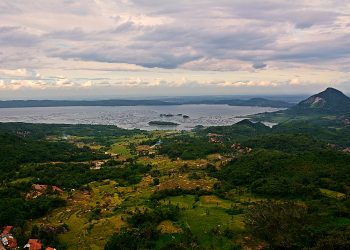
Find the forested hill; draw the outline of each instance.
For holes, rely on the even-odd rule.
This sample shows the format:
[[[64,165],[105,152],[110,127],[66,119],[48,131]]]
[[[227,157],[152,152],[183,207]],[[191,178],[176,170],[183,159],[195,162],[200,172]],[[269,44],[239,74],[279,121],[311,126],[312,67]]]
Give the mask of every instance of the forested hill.
[[[309,114],[313,113],[328,114],[337,114],[341,115],[345,113],[350,113],[350,98],[340,91],[336,89],[332,88],[328,88],[324,91],[319,93],[312,96],[301,102],[297,105],[288,110],[289,113],[300,114]]]
[[[256,121],[265,121],[277,123],[301,122],[306,121],[311,122],[318,125],[330,127],[336,125],[336,126],[349,125],[350,123],[350,98],[340,91],[333,88],[327,88],[327,89],[317,94],[311,96],[291,107],[285,110],[281,110],[276,112],[267,112],[249,116],[251,118]]]

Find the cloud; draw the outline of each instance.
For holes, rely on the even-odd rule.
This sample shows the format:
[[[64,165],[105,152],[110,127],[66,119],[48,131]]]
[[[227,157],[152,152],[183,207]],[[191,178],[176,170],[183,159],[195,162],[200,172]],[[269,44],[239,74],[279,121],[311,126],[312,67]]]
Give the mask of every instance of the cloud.
[[[2,89],[9,89],[13,90],[24,89],[70,89],[75,88],[75,89],[106,88],[120,88],[124,87],[131,88],[149,88],[151,89],[155,87],[177,88],[186,87],[223,87],[227,88],[236,87],[277,87],[283,85],[289,85],[300,84],[300,80],[294,79],[287,82],[274,82],[266,80],[262,81],[240,80],[242,81],[216,80],[212,80],[200,81],[184,77],[174,80],[170,80],[159,78],[153,78],[149,79],[140,77],[127,77],[125,78],[105,80],[104,79],[98,80],[99,79],[84,81],[78,80],[72,80],[63,78],[40,80],[9,80],[7,81],[1,80],[0,85]]]
[[[183,1],[179,4],[154,1],[89,1],[83,2],[70,0],[50,2],[39,0],[36,4],[17,1],[5,1],[4,7],[20,10],[16,26],[5,26],[0,29],[0,37],[3,45],[22,46],[38,46],[45,56],[92,61],[134,64],[151,68],[176,68],[189,62],[203,58],[210,60],[240,60],[253,65],[265,58],[284,61],[290,60],[303,62],[309,57],[321,59],[325,57],[322,51],[317,52],[308,43],[317,43],[328,37],[327,45],[332,45],[335,52],[345,50],[347,46],[342,43],[330,44],[330,40],[349,33],[339,26],[338,20],[345,20],[349,13],[348,4],[343,8],[330,8],[330,3],[325,1],[316,5],[315,1],[306,2],[298,0],[292,2],[262,1]],[[46,25],[33,19],[27,22],[29,15],[37,14],[46,15],[53,15]],[[297,34],[305,32],[313,40],[298,42]],[[66,21],[72,20],[70,27],[59,24],[62,19]],[[291,48],[300,47],[294,54],[286,52]],[[332,57],[337,58],[343,56],[336,52]],[[320,41],[314,41],[316,32]],[[334,34],[330,33],[333,29],[339,29]],[[38,35],[27,30],[36,30]],[[8,15],[4,15],[5,20],[10,19]]]
[[[31,70],[23,68],[18,68],[20,69],[0,69],[0,77],[7,77],[24,78],[40,78],[40,74],[36,72],[33,70]]]
[[[267,64],[266,64],[262,62],[257,62],[253,64],[253,68],[256,69],[263,69],[267,67]]]
[[[294,78],[294,70],[302,72],[307,79],[299,79],[304,83],[314,82],[316,73],[324,72],[318,78],[319,82],[338,81],[336,77],[342,76],[342,81],[348,76],[349,68],[350,48],[348,44],[350,37],[350,2],[345,0],[296,0],[292,1],[260,0],[245,1],[241,0],[192,0],[167,1],[151,0],[88,0],[84,1],[72,0],[56,1],[38,0],[34,1],[4,0],[0,3],[0,78],[7,87],[10,80],[18,80],[20,88],[40,87],[41,88],[96,88],[102,84],[102,77],[104,86],[117,84],[124,85],[118,79],[127,79],[127,86],[165,86],[164,80],[178,85],[177,76],[195,80],[191,84],[210,81],[226,81],[242,88],[265,82],[275,83],[287,82]],[[161,81],[150,81],[152,74]],[[59,77],[67,79],[68,82],[56,81]],[[23,80],[33,81],[34,83],[19,82]],[[325,72],[329,75],[324,79]],[[40,84],[43,80],[47,85]]]
[[[4,26],[0,27],[0,46],[9,47],[31,47],[35,45],[40,42],[39,37],[35,35],[28,32],[26,28],[14,26]]]

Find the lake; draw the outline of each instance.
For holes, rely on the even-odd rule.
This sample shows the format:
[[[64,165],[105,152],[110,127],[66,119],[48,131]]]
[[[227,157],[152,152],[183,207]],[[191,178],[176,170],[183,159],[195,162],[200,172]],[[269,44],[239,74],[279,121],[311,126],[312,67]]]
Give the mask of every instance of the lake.
[[[147,130],[168,129],[189,130],[198,125],[209,126],[230,125],[238,122],[243,119],[242,116],[265,112],[271,112],[281,110],[276,108],[218,105],[177,105],[175,106],[127,106],[105,107],[96,106],[86,107],[51,107],[17,108],[4,108],[0,109],[0,122],[14,122],[70,124],[92,124],[115,125],[122,128],[130,129],[134,128]],[[165,121],[174,122],[180,124],[179,126],[152,126],[148,124],[151,121]],[[172,114],[175,116],[169,117],[161,117],[160,114]],[[187,115],[189,118],[184,118],[177,114]]]

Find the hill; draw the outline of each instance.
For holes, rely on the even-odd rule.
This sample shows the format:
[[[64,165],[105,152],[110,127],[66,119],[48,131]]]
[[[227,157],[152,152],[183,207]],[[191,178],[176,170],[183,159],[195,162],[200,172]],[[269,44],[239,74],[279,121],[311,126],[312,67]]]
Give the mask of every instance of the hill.
[[[324,91],[310,97],[291,108],[287,111],[288,113],[305,114],[312,113],[331,114],[335,115],[342,114],[350,112],[350,98],[340,91],[336,89],[332,88],[328,88]]]
[[[340,91],[333,88],[327,88],[327,89],[317,94],[313,95],[293,106],[285,110],[281,110],[276,112],[268,112],[247,116],[255,121],[259,121],[272,122],[281,124],[282,123],[298,121],[298,122],[305,121],[313,121],[315,124],[330,127],[340,127],[350,124],[350,98]]]
[[[248,100],[240,99],[232,99],[220,100],[206,99],[193,101],[183,102],[185,104],[226,104],[232,106],[254,106],[263,107],[284,108],[288,108],[292,106],[293,106],[293,104],[288,102],[277,100],[272,100],[264,98],[256,97],[257,98],[246,99]]]

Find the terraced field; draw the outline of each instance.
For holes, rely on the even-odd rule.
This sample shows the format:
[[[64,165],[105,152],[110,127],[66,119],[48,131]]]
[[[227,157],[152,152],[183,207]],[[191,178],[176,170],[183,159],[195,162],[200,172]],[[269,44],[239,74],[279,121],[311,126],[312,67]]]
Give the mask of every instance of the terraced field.
[[[224,157],[218,154],[210,155],[206,159],[188,160],[177,159],[173,160],[164,155],[157,154],[148,156],[147,151],[156,151],[156,149],[142,143],[159,138],[173,136],[172,132],[156,131],[147,136],[139,135],[128,138],[118,138],[107,151],[125,160],[134,159],[138,164],[151,166],[151,173],[157,172],[157,177],[146,173],[138,184],[127,186],[121,185],[113,180],[107,180],[89,183],[83,190],[68,190],[62,197],[67,203],[65,207],[53,210],[49,215],[27,224],[28,233],[34,225],[43,226],[58,226],[63,224],[68,228],[67,232],[59,234],[58,240],[69,249],[102,249],[111,235],[127,225],[126,219],[133,211],[147,208],[153,194],[160,191],[181,189],[190,191],[195,190],[212,191],[217,179],[208,176],[205,170],[208,164],[213,164],[219,166]],[[159,223],[158,228],[162,236],[159,242],[160,247],[167,237],[175,237],[186,229],[191,230],[202,246],[213,246],[228,250],[231,243],[224,237],[218,237],[213,234],[213,230],[218,230],[228,228],[238,233],[244,229],[242,215],[230,215],[226,212],[234,205],[239,203],[228,200],[224,200],[214,195],[203,195],[198,197],[194,195],[180,195],[165,198],[161,200],[161,204],[172,204],[180,207],[180,216],[177,222],[166,220]],[[99,145],[92,146],[97,150],[103,147]],[[147,153],[143,155],[134,154],[139,151]],[[74,138],[74,143],[80,144],[78,138]],[[159,183],[154,183],[155,179],[159,179]]]

